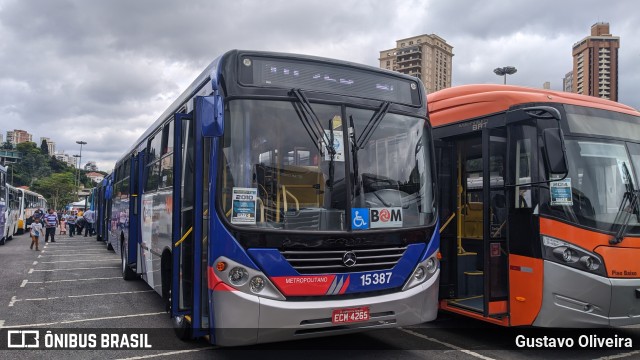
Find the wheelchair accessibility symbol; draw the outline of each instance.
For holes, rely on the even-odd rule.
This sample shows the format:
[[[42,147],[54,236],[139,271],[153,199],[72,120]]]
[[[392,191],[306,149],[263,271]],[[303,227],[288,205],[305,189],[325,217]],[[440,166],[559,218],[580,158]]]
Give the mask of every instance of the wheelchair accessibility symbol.
[[[352,224],[352,229],[356,230],[369,229],[369,209],[365,208],[352,208],[351,214]]]

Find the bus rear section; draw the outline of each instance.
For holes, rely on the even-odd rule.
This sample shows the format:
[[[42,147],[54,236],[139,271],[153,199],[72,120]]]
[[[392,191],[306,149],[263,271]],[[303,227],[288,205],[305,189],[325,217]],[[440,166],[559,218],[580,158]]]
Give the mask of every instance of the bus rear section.
[[[212,344],[243,345],[328,335],[420,323],[436,318],[439,268],[437,256],[439,238],[434,190],[432,144],[422,83],[414,78],[350,63],[312,57],[272,53],[231,51],[212,63],[115,166],[113,211],[123,215],[127,224],[115,237],[121,240],[116,249],[122,254],[124,278],[141,277],[165,299],[180,338],[208,336]]]
[[[503,85],[469,85],[443,90],[427,96],[436,145],[436,161],[438,165],[440,214],[442,219],[440,305],[442,309],[503,326],[581,327],[634,325],[640,323],[640,264],[637,260],[640,249],[640,226],[637,177],[639,147],[637,134],[640,128],[640,114],[630,107],[606,100],[574,94]]]

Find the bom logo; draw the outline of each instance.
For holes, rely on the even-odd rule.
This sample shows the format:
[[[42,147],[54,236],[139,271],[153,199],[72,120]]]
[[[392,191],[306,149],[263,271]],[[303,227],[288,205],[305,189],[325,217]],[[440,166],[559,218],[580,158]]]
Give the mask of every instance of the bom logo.
[[[370,208],[370,227],[374,228],[401,227],[403,222],[402,217],[402,207],[395,207],[391,208]]]

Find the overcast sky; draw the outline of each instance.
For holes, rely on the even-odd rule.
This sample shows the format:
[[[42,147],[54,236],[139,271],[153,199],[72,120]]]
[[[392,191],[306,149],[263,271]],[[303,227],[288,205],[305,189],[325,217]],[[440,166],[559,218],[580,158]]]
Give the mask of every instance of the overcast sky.
[[[619,101],[640,109],[640,3],[636,0],[482,0],[326,0],[320,1],[282,0],[197,0],[177,1],[143,0],[0,0],[0,130],[6,140],[6,130],[21,129],[31,132],[39,145],[40,136],[54,139],[58,151],[78,154],[77,139],[86,141],[82,154],[83,162],[95,160],[101,170],[109,171],[121,155],[214,58],[230,49],[250,49],[300,53],[329,57],[377,66],[379,51],[394,47],[395,40],[422,34],[437,34],[453,46],[453,85],[476,83],[501,83],[502,79],[491,71],[498,66],[515,66],[519,71],[508,78],[508,83],[536,87],[549,80],[553,89],[561,90],[563,77],[572,67],[572,45],[589,34],[591,25],[597,22],[610,22],[610,32],[621,39],[619,54]]]

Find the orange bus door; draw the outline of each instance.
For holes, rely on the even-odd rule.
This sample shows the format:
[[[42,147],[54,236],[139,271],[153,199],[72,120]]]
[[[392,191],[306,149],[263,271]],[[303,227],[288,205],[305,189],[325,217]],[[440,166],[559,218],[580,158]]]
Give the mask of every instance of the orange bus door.
[[[505,185],[507,162],[506,156],[507,142],[506,129],[502,127],[496,129],[488,128],[483,131],[482,145],[483,161],[483,261],[484,310],[483,315],[487,317],[500,318],[508,313],[508,250],[507,235],[508,213]]]

